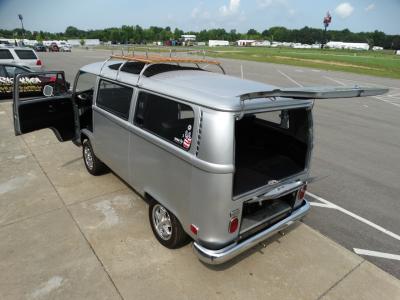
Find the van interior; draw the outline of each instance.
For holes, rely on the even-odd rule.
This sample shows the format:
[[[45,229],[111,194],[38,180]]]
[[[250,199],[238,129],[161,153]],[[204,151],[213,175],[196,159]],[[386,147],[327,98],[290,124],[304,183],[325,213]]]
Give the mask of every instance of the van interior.
[[[305,108],[296,109],[273,111],[263,113],[247,114],[235,123],[235,170],[233,192],[234,197],[238,196],[273,182],[281,180],[304,170],[306,166],[307,156],[307,152],[309,145],[309,125],[310,111]]]

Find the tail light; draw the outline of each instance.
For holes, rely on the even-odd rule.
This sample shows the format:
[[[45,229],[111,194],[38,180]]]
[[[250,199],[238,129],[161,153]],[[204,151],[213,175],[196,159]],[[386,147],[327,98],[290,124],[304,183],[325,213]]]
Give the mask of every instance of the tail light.
[[[37,66],[41,66],[42,64],[41,60],[39,58],[36,62],[36,63]]]
[[[297,194],[297,200],[303,200],[305,196],[307,188],[307,185],[303,185],[305,186],[302,186],[299,190]]]
[[[239,221],[237,217],[232,217],[234,218],[231,218],[229,225],[229,233],[234,233],[238,229]]]

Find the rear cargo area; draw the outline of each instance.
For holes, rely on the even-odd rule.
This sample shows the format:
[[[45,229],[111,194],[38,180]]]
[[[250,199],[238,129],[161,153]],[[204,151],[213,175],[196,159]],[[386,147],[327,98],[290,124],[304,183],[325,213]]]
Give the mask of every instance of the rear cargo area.
[[[235,165],[236,169],[234,179],[233,196],[237,196],[266,185],[273,180],[280,180],[300,172],[305,169],[306,165],[309,139],[309,111],[304,108],[300,109],[296,109],[255,114],[247,114],[240,120],[236,121],[235,128]]]

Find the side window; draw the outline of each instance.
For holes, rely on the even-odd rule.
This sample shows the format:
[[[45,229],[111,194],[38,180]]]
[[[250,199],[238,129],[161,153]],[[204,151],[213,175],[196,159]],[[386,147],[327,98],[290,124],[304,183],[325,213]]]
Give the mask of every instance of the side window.
[[[0,49],[0,59],[14,59],[14,58],[11,53],[8,49]]]
[[[3,66],[0,65],[0,77],[8,77],[6,72]]]
[[[97,106],[125,120],[128,120],[131,100],[133,93],[133,88],[131,88],[113,83],[103,80],[101,80],[99,84],[99,88],[96,103]]]
[[[81,71],[78,78],[75,89],[75,91],[79,93],[80,92],[87,91],[91,90],[93,92],[96,82],[97,76],[91,73],[81,72],[83,71]]]
[[[144,92],[140,92],[137,102],[135,113],[134,124],[153,133],[162,138],[167,140],[176,145],[188,151],[190,149],[192,141],[192,135],[194,120],[194,111],[190,106],[168,99],[152,94]]]
[[[9,77],[13,78],[15,74],[26,73],[27,73],[27,71],[21,68],[13,66],[5,66],[5,68],[9,76]]]
[[[37,57],[33,51],[31,50],[15,50],[15,52],[20,59],[37,59]]]

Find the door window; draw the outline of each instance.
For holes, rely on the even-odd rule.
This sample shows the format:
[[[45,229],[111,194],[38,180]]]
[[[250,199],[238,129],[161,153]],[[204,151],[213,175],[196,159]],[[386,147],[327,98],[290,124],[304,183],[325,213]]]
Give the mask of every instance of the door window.
[[[32,50],[15,50],[15,52],[20,59],[37,59],[37,58],[35,54]]]
[[[0,59],[14,59],[11,53],[8,49],[0,49]]]
[[[147,130],[168,141],[188,151],[191,148],[194,119],[194,112],[192,108],[185,104],[152,94],[144,92],[140,92],[137,102],[134,121],[135,125]]]
[[[96,105],[101,108],[125,120],[128,120],[131,101],[133,93],[133,88],[131,88],[103,80],[101,80],[99,84],[98,96],[97,97]]]
[[[8,78],[9,77],[13,78],[15,74],[18,74],[30,72],[26,70],[25,69],[13,66],[5,66],[5,68],[8,74]]]

